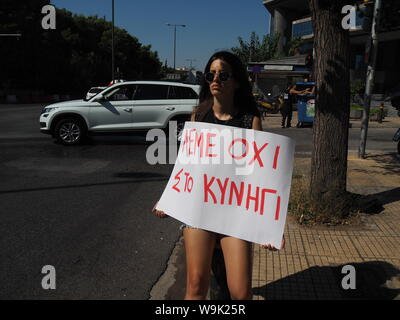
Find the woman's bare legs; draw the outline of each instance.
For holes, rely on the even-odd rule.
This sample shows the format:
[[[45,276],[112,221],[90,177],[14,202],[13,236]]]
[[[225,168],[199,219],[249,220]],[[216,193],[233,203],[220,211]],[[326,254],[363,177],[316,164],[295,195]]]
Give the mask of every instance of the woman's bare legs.
[[[186,255],[187,279],[185,300],[197,300],[206,299],[207,294],[210,282],[212,257],[216,240],[216,235],[215,233],[204,230],[187,227],[185,227],[183,231]]]
[[[221,247],[223,251],[226,269],[228,286],[232,300],[252,300],[252,260],[253,256],[252,243],[232,237],[223,237],[221,240]]]

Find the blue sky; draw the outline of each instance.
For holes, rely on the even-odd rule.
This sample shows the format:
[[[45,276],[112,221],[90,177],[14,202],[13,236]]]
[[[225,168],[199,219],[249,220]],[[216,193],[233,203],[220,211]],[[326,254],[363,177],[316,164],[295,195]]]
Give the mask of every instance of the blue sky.
[[[165,23],[178,24],[187,24],[186,28],[177,27],[177,44],[176,67],[190,66],[190,62],[185,59],[196,59],[191,64],[199,70],[203,70],[208,58],[217,50],[230,48],[238,45],[237,37],[241,36],[244,40],[249,40],[251,32],[255,31],[260,37],[269,31],[269,14],[260,0],[135,0],[115,0],[115,25],[127,30],[130,34],[138,38],[143,45],[151,45],[153,50],[158,52],[160,60],[164,63],[167,58],[168,66],[173,66],[173,27],[167,27]],[[111,0],[51,0],[52,4],[59,8],[64,8],[77,14],[105,16],[107,20],[111,21]]]

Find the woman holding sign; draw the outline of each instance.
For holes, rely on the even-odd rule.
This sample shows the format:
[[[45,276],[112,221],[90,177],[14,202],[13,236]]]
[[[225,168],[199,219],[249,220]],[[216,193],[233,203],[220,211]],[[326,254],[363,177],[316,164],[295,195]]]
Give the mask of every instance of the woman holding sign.
[[[206,65],[204,77],[200,92],[199,103],[191,118],[192,121],[205,122],[257,130],[262,130],[260,115],[253,96],[246,69],[238,57],[231,53],[222,51],[213,54]],[[186,299],[205,299],[207,294],[210,282],[212,258],[215,246],[219,243],[223,252],[225,263],[229,291],[232,299],[252,299],[252,243],[247,241],[188,226],[184,226],[183,233],[186,253],[187,271]],[[166,217],[165,213],[158,210],[152,209],[159,217]],[[271,250],[278,250],[270,245],[262,246]],[[285,244],[283,239],[282,248]]]

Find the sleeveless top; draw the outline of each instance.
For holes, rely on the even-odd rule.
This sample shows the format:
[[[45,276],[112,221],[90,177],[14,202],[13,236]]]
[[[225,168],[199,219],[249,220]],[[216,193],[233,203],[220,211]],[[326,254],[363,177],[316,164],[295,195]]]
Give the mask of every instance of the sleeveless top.
[[[211,107],[210,109],[205,115],[202,119],[198,119],[198,115],[196,113],[195,117],[195,121],[202,122],[212,123],[230,126],[242,128],[247,129],[252,129],[252,127],[254,115],[249,113],[240,113],[231,119],[227,120],[220,120],[216,118],[212,109]]]
[[[283,96],[284,100],[284,102],[289,103],[287,104],[292,105],[293,101],[293,94],[290,93],[290,89],[286,89],[284,92]]]

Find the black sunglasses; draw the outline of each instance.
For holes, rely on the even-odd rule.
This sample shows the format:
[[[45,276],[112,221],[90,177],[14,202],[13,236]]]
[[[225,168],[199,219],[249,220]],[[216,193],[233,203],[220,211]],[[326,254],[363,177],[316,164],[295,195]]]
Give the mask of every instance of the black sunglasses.
[[[210,83],[213,82],[214,78],[215,78],[215,74],[218,74],[218,77],[220,81],[226,81],[230,79],[231,77],[231,73],[223,71],[221,72],[216,73],[212,72],[207,72],[205,75],[205,80]]]

